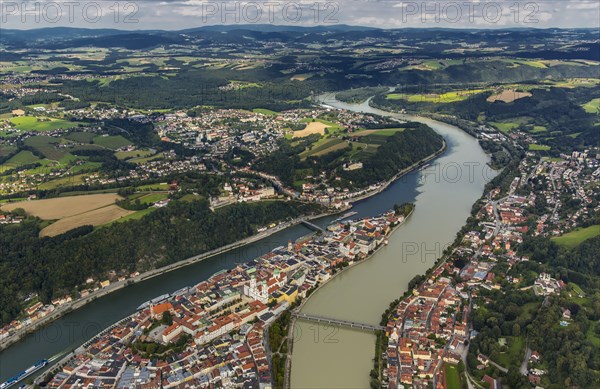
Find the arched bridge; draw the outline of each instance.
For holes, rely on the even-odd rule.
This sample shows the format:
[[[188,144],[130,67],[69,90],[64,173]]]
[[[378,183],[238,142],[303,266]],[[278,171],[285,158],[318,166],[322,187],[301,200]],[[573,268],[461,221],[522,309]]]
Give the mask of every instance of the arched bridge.
[[[292,315],[298,318],[319,323],[324,323],[330,325],[337,325],[357,329],[372,331],[376,331],[380,330],[385,331],[386,328],[382,326],[366,324],[357,322],[330,318],[314,315],[307,314],[299,312],[293,312]]]

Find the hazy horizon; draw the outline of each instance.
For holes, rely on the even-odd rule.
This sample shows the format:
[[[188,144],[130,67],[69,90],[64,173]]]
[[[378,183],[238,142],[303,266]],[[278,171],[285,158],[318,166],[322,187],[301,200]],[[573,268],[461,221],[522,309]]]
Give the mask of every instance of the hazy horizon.
[[[251,1],[165,0],[114,1],[22,0],[18,1],[3,1],[0,7],[1,27],[7,29],[35,29],[49,27],[65,27],[99,29],[113,28],[123,30],[160,30],[171,31],[220,25],[265,25],[313,27],[343,25],[386,29],[419,28],[487,29],[530,28],[540,29],[557,28],[565,29],[582,28],[600,28],[600,8],[595,0],[493,1],[454,1],[450,0],[430,1],[346,0],[339,1],[317,0],[282,1]]]
[[[527,30],[537,30],[541,31],[548,30],[600,30],[600,26],[592,27],[508,27],[494,28],[442,27],[377,27],[361,25],[351,25],[339,23],[341,24],[303,25],[287,24],[221,24],[201,25],[194,27],[188,27],[176,29],[147,28],[131,29],[124,29],[116,27],[85,27],[63,26],[50,26],[26,28],[10,27],[6,27],[0,26],[0,30],[9,30],[30,31],[46,29],[80,29],[93,31],[96,30],[111,30],[127,32],[146,32],[150,31],[171,32],[176,32],[206,28],[217,27],[231,27],[236,26],[246,29],[254,29],[258,30],[263,26],[268,26],[284,28],[284,27],[307,28],[333,28],[348,27],[348,29],[356,29],[391,30],[444,30],[467,31],[504,30],[508,31]]]

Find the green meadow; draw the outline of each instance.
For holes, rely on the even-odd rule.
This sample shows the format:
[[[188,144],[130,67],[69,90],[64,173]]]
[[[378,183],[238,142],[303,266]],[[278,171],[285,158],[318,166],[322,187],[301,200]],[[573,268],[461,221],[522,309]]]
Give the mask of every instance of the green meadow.
[[[58,129],[66,129],[76,127],[79,123],[61,119],[47,118],[38,117],[32,116],[24,116],[20,117],[16,117],[9,119],[14,126],[16,128],[23,131],[37,131],[41,132],[46,131],[50,131]]]
[[[415,94],[393,93],[387,95],[387,99],[394,100],[402,99],[411,102],[443,103],[449,103],[461,101],[468,99],[470,97],[485,91],[484,89],[476,89],[472,90],[464,90],[454,91],[438,94],[434,93],[428,94]]]
[[[577,246],[586,240],[600,235],[600,225],[593,225],[588,227],[582,228],[578,228],[560,236],[552,238],[553,241],[560,246],[572,248]]]
[[[551,147],[546,145],[533,144],[529,144],[527,148],[531,151],[546,151],[551,149]]]
[[[444,369],[446,380],[446,389],[461,389],[461,379],[456,366],[445,364]]]
[[[117,135],[115,136],[98,136],[93,139],[93,143],[100,146],[110,149],[115,150],[121,147],[127,146],[133,143],[121,135]]]
[[[584,110],[588,113],[600,113],[600,98],[596,98],[582,105],[582,106]]]
[[[267,109],[260,108],[256,108],[252,110],[255,113],[259,113],[265,115],[274,116],[279,115],[279,112],[274,111]]]

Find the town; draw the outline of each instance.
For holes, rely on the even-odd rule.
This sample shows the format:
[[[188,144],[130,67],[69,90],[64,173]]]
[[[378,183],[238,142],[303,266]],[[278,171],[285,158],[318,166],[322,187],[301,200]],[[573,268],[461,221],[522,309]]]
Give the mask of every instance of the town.
[[[357,220],[340,221],[328,226],[327,230],[301,238],[251,261],[217,273],[199,284],[150,301],[142,305],[137,312],[107,329],[75,351],[62,365],[47,386],[54,388],[98,387],[141,388],[178,387],[182,384],[198,387],[237,386],[269,388],[272,384],[268,338],[268,327],[284,312],[309,295],[310,291],[328,281],[339,270],[368,258],[374,251],[386,244],[387,236],[405,221],[405,215],[390,211],[379,216]]]
[[[537,278],[527,281],[520,277],[507,275],[512,267],[530,259],[519,254],[517,248],[527,233],[534,236],[556,237],[572,230],[590,220],[589,213],[596,213],[600,210],[597,205],[593,210],[583,207],[566,207],[565,199],[574,195],[583,204],[590,204],[598,195],[598,187],[593,185],[600,172],[600,163],[598,156],[583,152],[574,152],[570,155],[562,155],[560,161],[541,158],[530,152],[519,164],[519,174],[510,184],[505,194],[498,187],[487,193],[478,212],[473,229],[465,233],[459,246],[419,285],[407,294],[391,312],[386,328],[387,347],[383,355],[384,364],[382,372],[383,383],[390,389],[404,386],[418,388],[434,387],[442,389],[448,387],[446,375],[450,368],[455,376],[459,363],[461,374],[465,371],[470,342],[476,335],[471,320],[472,312],[483,301],[477,298],[482,290],[501,290],[507,282],[524,291],[532,289],[537,296],[559,295],[567,286],[566,282],[541,272]],[[530,354],[531,368],[525,362],[521,372],[527,376],[532,385],[539,385],[547,371],[539,368],[540,354],[534,349]],[[487,385],[492,388],[501,386],[498,377],[483,375],[480,381],[467,374],[471,386]],[[506,373],[506,369],[485,355],[477,354],[478,369],[482,371],[493,364]],[[571,321],[571,311],[565,306],[560,322],[555,325],[568,326]],[[499,272],[495,269],[500,263],[503,270]]]
[[[597,388],[600,384],[600,184],[600,92],[597,7],[554,5],[540,12],[515,5],[504,10],[501,24],[477,17],[449,24],[430,13],[419,21],[409,6],[345,7],[338,15],[336,4],[300,10],[341,19],[331,24],[306,25],[308,12],[296,23],[210,23],[202,26],[193,8],[208,4],[141,3],[138,24],[120,25],[128,10],[117,7],[113,25],[72,20],[47,25],[47,17],[29,26],[36,11],[6,4],[7,25],[0,30],[0,346],[0,389],[27,388],[363,388],[380,389]],[[345,340],[336,344],[306,334],[322,325]],[[419,242],[421,260],[406,261],[407,245]],[[72,331],[71,322],[95,324],[90,331]],[[56,328],[67,336],[44,336]]]
[[[318,176],[308,176],[303,184],[295,188],[285,187],[277,178],[255,169],[252,162],[279,149],[283,138],[302,141],[308,137],[326,134],[328,128],[336,129],[336,136],[359,140],[360,136],[352,138],[352,133],[367,128],[385,128],[399,123],[379,116],[321,108],[284,111],[280,113],[258,109],[254,111],[206,108],[184,112],[144,114],[136,110],[121,110],[99,104],[93,107],[73,109],[43,105],[26,110],[18,109],[12,111],[12,117],[0,121],[0,146],[10,148],[22,143],[28,147],[0,166],[0,195],[8,196],[31,192],[81,186],[107,188],[151,181],[186,172],[203,172],[210,175],[224,172],[260,175],[271,180],[283,193],[306,200],[342,207],[347,200],[381,188],[377,186],[350,189],[342,184],[336,172],[323,172]],[[126,120],[142,125],[150,123],[162,149],[140,146],[127,138],[127,130],[103,123]],[[117,169],[103,169],[94,153],[112,154],[122,165]],[[358,161],[347,164],[343,169],[349,171],[362,168],[362,163]],[[92,125],[81,124],[94,117],[98,122]],[[30,125],[40,126],[38,130],[25,130]],[[336,120],[331,122],[320,118]]]

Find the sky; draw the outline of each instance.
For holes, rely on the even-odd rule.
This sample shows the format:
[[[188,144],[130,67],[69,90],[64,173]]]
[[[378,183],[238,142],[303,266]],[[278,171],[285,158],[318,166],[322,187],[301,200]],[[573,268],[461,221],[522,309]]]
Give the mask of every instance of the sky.
[[[432,1],[428,0],[407,1],[391,0],[260,0],[252,1],[218,0],[0,0],[0,28],[28,29],[50,27],[113,28],[127,30],[141,30],[150,29],[175,30],[219,24],[268,24],[310,26],[343,24],[384,28],[552,28],[600,28],[600,2],[596,0],[477,0],[473,1],[453,0]]]

